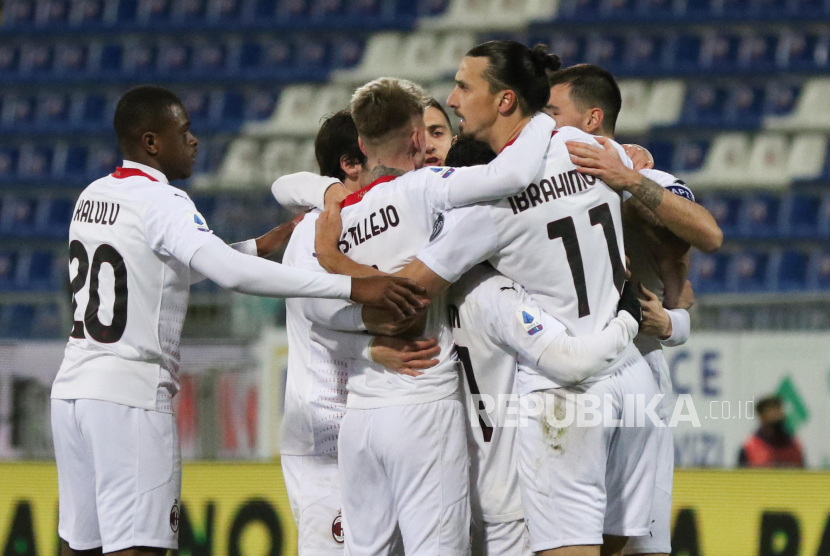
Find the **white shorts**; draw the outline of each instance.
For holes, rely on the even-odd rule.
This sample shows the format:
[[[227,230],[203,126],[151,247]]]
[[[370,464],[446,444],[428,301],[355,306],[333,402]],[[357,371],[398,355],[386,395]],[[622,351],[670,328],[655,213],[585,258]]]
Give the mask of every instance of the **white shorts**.
[[[674,446],[672,430],[667,427],[658,430],[658,452],[655,489],[652,506],[650,529],[647,535],[630,538],[625,547],[623,554],[629,555],[640,554],[671,554],[671,521],[674,457]]]
[[[87,550],[100,547],[107,553],[139,546],[177,550],[181,491],[181,462],[177,431],[173,414],[146,410],[104,401],[87,399],[69,400],[52,399],[51,404],[51,419],[58,473],[59,501],[59,535],[73,550]]]
[[[493,523],[483,522],[473,519],[471,530],[471,556],[532,556],[533,553],[530,549],[529,539],[524,519],[505,522]]]
[[[633,410],[633,395],[642,394],[647,404],[658,391],[647,364],[638,356],[635,361],[604,380],[579,387],[559,388],[529,394],[544,403],[544,411],[538,415],[528,409],[529,400],[522,399],[520,410],[527,423],[519,428],[519,473],[523,504],[533,552],[569,546],[603,544],[603,534],[622,536],[640,536],[648,533],[655,482],[657,428],[647,416],[639,427],[628,410],[628,418],[633,426],[603,426],[604,417],[595,426],[577,426],[577,405],[597,403],[598,416],[606,415],[615,420],[626,419],[624,412],[627,394]],[[566,426],[568,414],[575,419]],[[588,397],[573,394],[590,394],[591,403]]]
[[[469,553],[470,523],[468,457],[464,416],[461,401],[443,400],[431,403],[348,411],[342,421],[339,439],[339,460],[345,519],[346,552],[351,556],[387,555],[395,552],[395,544],[401,540],[407,556],[461,556]]]
[[[298,530],[298,556],[342,555],[344,539],[341,511],[342,507],[337,454],[303,456],[281,455],[281,463],[286,487],[292,511]]]

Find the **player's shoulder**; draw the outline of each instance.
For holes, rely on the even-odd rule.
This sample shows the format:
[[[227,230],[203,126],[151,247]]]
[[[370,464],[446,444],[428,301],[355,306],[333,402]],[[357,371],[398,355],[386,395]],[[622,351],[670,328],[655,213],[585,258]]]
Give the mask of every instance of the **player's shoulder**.
[[[476,300],[479,305],[490,306],[497,304],[504,298],[518,296],[520,287],[515,282],[496,271],[493,267],[486,263],[482,263],[473,267],[458,281],[466,295]]]
[[[551,144],[561,144],[570,141],[581,141],[592,144],[598,144],[595,136],[585,132],[575,127],[567,126],[558,127],[554,132],[551,139]]]
[[[639,172],[649,179],[675,194],[694,202],[695,198],[689,186],[682,180],[667,172],[654,169],[644,169]]]

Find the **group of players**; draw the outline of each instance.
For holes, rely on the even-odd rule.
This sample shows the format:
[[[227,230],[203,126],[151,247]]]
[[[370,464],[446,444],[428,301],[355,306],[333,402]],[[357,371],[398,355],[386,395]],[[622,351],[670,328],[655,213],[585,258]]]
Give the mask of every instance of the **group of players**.
[[[214,236],[188,196],[168,182],[189,176],[198,145],[179,99],[161,87],[137,87],[118,103],[114,125],[125,160],[123,167],[85,188],[76,205],[70,230],[70,266],[75,324],[52,393],[52,421],[59,480],[61,554],[161,554],[176,547],[181,469],[171,400],[178,388],[178,345],[190,284],[206,277],[239,293],[286,297],[289,358],[281,461],[303,556],[325,554],[521,555],[668,554],[673,462],[672,434],[666,426],[671,386],[661,344],[676,345],[688,338],[691,291],[686,281],[690,245],[709,252],[720,247],[722,232],[684,183],[649,167],[645,150],[612,142],[621,96],[612,76],[594,65],[561,69],[557,56],[513,41],[494,41],[472,48],[462,61],[447,105],[462,119],[457,141],[444,108],[414,83],[389,77],[356,89],[349,108],[324,121],[315,144],[320,171],[281,177],[271,188],[280,203],[303,214],[259,238],[228,246]],[[591,396],[601,401],[599,411],[623,422],[633,410],[625,400],[635,394],[656,402],[661,421],[638,420],[635,426],[563,424],[562,417]],[[263,260],[283,243],[291,232],[282,265]],[[517,396],[513,407],[486,401]]]

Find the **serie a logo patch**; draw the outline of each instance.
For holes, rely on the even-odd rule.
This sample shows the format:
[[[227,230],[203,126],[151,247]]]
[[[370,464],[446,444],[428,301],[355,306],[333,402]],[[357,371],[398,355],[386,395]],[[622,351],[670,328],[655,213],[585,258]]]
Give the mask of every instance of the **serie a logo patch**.
[[[188,216],[193,224],[199,231],[207,232],[211,231],[204,217],[198,212],[189,212]]]
[[[532,336],[544,329],[543,326],[539,319],[534,315],[535,311],[531,308],[523,305],[516,313],[517,318],[526,331],[528,335]]]

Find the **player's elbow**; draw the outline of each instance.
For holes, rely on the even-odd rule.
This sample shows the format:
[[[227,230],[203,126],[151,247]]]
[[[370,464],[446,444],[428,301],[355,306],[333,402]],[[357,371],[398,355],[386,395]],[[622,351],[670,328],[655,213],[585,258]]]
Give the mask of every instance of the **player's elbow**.
[[[698,247],[699,250],[705,253],[713,253],[717,251],[721,248],[723,241],[723,232],[715,223],[704,237],[704,239]]]

